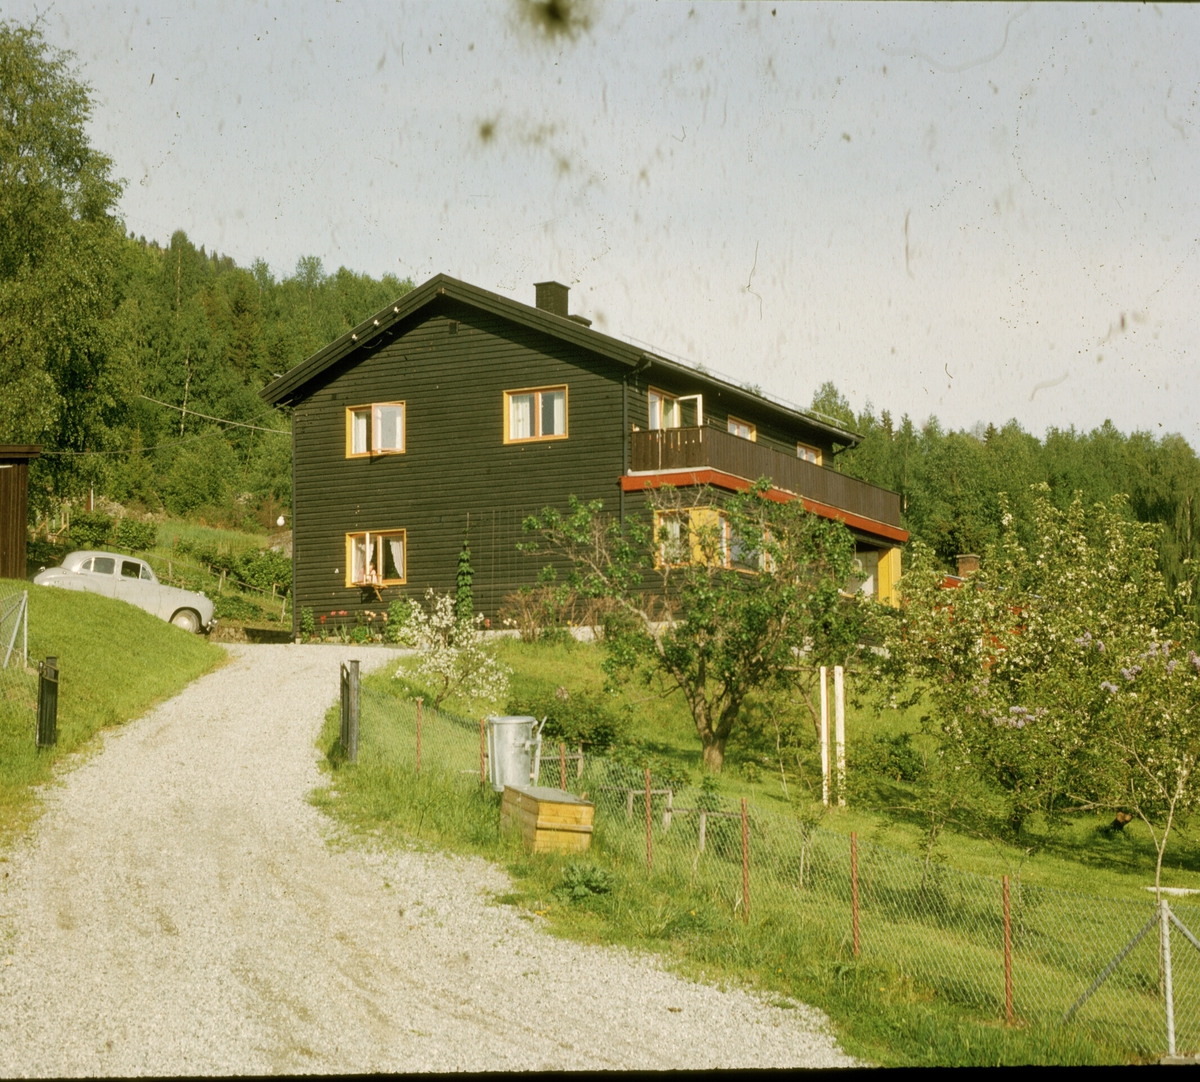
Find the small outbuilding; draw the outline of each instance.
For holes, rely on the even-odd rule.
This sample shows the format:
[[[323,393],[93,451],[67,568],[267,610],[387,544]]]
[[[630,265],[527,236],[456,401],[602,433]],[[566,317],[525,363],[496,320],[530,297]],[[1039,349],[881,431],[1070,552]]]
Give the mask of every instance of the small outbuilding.
[[[26,561],[28,512],[28,463],[41,454],[41,447],[34,445],[0,445],[0,578],[13,579],[25,579],[27,570]]]

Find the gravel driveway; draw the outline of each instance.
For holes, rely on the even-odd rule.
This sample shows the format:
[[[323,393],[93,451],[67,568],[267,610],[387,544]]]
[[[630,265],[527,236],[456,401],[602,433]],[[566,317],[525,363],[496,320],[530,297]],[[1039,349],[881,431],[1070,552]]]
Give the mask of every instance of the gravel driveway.
[[[557,940],[515,909],[487,901],[507,885],[503,873],[481,860],[422,853],[370,853],[328,845],[330,825],[305,799],[322,782],[313,741],[336,690],[339,661],[359,655],[366,670],[391,659],[383,650],[290,645],[230,647],[231,661],[144,717],[106,736],[104,748],[48,794],[48,807],[32,839],[0,860],[0,1072],[4,1075],[173,1074],[590,1068],[826,1066],[851,1063],[824,1029],[818,1011],[770,1007],[751,995],[694,984],[663,972],[651,958]]]

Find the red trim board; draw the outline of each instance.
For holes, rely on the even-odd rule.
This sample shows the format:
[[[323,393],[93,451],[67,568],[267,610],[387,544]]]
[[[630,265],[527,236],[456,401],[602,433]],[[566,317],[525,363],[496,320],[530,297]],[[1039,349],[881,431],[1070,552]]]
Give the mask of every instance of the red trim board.
[[[623,491],[632,492],[669,485],[680,487],[706,484],[732,491],[745,491],[752,486],[746,479],[708,468],[689,471],[685,470],[621,476],[620,483]],[[895,526],[848,512],[842,509],[801,496],[802,504],[812,513],[842,522],[849,526],[902,544],[909,540],[909,532]],[[766,497],[777,502],[788,502],[796,497],[791,493],[773,487],[765,493]]]

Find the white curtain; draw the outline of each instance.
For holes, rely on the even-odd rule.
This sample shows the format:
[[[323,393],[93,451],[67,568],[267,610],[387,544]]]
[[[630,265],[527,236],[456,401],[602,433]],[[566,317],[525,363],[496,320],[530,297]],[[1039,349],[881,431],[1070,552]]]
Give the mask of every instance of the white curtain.
[[[368,436],[369,414],[366,410],[354,412],[352,416],[352,454],[366,454],[368,450]]]
[[[510,439],[527,439],[534,436],[533,423],[534,395],[512,395],[510,399]]]
[[[397,538],[388,540],[388,545],[394,570],[396,574],[395,577],[402,579],[405,578],[404,565],[404,540]]]

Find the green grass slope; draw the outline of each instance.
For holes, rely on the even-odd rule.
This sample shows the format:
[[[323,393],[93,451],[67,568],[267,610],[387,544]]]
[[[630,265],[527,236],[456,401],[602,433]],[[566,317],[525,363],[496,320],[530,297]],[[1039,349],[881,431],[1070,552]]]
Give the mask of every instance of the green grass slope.
[[[85,747],[98,730],[136,718],[224,660],[223,649],[126,603],[89,594],[0,580],[0,595],[25,588],[29,589],[29,642],[30,672],[21,673],[16,660],[0,676],[0,843],[7,843],[31,821],[37,810],[37,787],[51,780],[56,765],[66,756]],[[58,745],[38,751],[35,744],[36,663],[50,654],[59,658]]]

